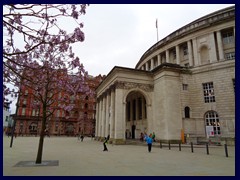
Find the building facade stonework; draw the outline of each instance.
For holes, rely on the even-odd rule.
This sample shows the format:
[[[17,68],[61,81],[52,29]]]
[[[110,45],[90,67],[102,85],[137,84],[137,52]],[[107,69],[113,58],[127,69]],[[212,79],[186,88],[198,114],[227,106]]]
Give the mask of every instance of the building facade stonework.
[[[209,139],[223,141],[233,145],[235,138],[235,5],[212,13],[197,20],[177,30],[155,44],[146,51],[137,63],[135,68],[118,67],[114,67],[96,90],[97,95],[96,118],[96,137],[100,140],[109,135],[111,143],[120,144],[124,144],[128,138],[135,139],[139,139],[140,134],[145,132],[149,134],[155,132],[157,140],[165,141],[188,142],[198,143]]]

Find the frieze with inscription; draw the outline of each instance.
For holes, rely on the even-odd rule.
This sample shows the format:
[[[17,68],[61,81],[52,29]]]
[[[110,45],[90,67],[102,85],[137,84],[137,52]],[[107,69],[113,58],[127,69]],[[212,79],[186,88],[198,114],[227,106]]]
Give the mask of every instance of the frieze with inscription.
[[[116,88],[121,89],[129,89],[138,88],[143,90],[147,92],[153,91],[153,88],[154,86],[150,84],[145,84],[137,83],[129,82],[117,81],[116,83],[115,81]]]

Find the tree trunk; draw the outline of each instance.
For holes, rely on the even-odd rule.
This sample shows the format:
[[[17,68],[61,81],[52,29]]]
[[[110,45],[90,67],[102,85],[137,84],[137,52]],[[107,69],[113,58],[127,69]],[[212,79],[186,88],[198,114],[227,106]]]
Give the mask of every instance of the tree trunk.
[[[46,106],[43,106],[43,111],[42,126],[42,130],[41,128],[39,143],[37,156],[36,161],[35,163],[37,164],[41,164],[42,162],[42,158],[43,146],[45,134],[46,124]]]

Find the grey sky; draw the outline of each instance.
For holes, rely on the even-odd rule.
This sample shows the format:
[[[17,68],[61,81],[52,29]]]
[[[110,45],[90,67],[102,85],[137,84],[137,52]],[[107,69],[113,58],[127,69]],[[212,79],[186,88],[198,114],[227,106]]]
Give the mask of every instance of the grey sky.
[[[156,19],[158,19],[158,28],[159,40],[160,40],[179,28],[203,16],[226,7],[233,6],[229,4],[150,4],[110,4],[112,5],[104,4],[93,4],[88,7],[86,15],[81,16],[84,26],[83,30],[85,34],[86,38],[83,43],[79,43],[73,46],[76,54],[79,56],[81,61],[90,75],[94,75],[103,74],[107,75],[114,66],[120,66],[134,68],[137,63],[146,50],[157,42]]]

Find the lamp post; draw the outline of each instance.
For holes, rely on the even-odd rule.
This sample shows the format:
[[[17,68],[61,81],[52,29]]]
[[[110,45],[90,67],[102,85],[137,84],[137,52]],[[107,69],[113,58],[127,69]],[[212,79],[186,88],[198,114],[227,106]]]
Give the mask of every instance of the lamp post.
[[[11,135],[10,148],[12,148],[13,140],[14,133],[16,124],[16,121],[18,114],[19,103],[20,93],[19,94],[16,106],[15,118],[13,118],[13,122]]]

